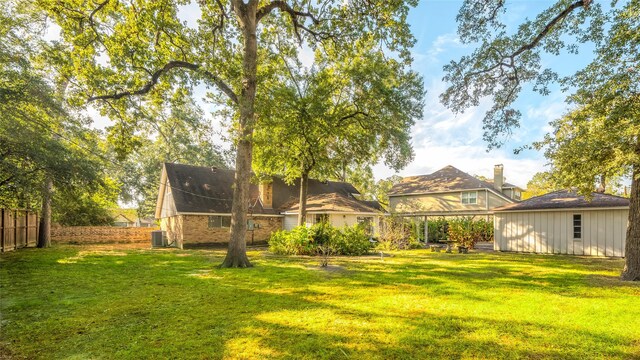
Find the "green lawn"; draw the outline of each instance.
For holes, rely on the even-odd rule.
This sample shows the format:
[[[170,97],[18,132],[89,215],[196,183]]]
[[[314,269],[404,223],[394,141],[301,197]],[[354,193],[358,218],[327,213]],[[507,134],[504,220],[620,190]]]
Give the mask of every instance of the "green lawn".
[[[0,256],[1,313],[0,358],[91,359],[155,358],[160,359],[277,358],[394,359],[417,358],[640,358],[640,284],[623,283],[616,279],[622,267],[622,260],[515,254],[445,254],[418,250],[396,253],[382,259],[378,256],[333,259],[328,270],[320,269],[316,258],[274,256],[266,252],[250,252],[255,269],[216,269],[223,257],[224,251],[111,250],[77,247],[55,247],[47,250],[25,249]]]

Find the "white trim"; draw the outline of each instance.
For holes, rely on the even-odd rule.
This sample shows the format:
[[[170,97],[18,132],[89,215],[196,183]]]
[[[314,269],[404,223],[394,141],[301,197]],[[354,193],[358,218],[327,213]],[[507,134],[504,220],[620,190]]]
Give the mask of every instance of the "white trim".
[[[335,214],[340,215],[338,214],[353,215],[362,215],[383,216],[384,214],[385,213],[371,212],[359,212],[339,211],[307,211],[306,213],[310,215],[313,214]],[[286,211],[281,213],[281,214],[286,215],[296,215],[299,213],[297,212],[290,212]]]
[[[164,196],[166,191],[167,177],[166,167],[164,163],[163,164],[161,174],[161,178],[160,180],[158,197],[156,205],[155,218],[158,219],[161,217],[162,213],[162,207],[164,200]]]
[[[478,205],[478,191],[476,190],[474,191],[461,191],[460,194],[460,203],[463,205]],[[467,198],[468,202],[466,203],[464,203],[463,198],[463,194],[466,194],[464,193],[468,194],[475,193],[475,202],[472,203],[469,201],[470,199],[469,195]]]
[[[482,188],[475,188],[454,190],[444,191],[428,192],[416,193],[394,194],[389,194],[388,197],[395,197],[418,196],[427,195],[444,194],[474,191],[478,191],[482,190],[489,191],[498,196],[512,203],[519,202],[516,200],[512,199],[492,188],[480,187]]]
[[[485,206],[487,211],[489,211],[490,210],[489,205],[489,192],[487,191],[485,191]]]
[[[506,209],[502,210],[494,210],[495,214],[510,212],[553,212],[564,211],[568,212],[589,211],[616,210],[629,210],[630,207],[618,206],[616,207],[596,207],[588,208],[590,207],[579,208],[581,207],[575,208],[560,208],[538,209],[533,209],[511,210]]]
[[[572,233],[573,241],[582,241],[583,239],[583,218],[582,213],[579,213],[573,212],[572,217]],[[576,215],[580,217],[580,229],[579,234],[580,232],[580,237],[576,238],[575,235],[576,231],[575,218]]]
[[[426,216],[464,216],[473,215],[471,216],[480,215],[494,215],[493,211],[482,210],[478,210],[474,212],[473,210],[460,210],[462,211],[457,211],[441,212],[443,211],[435,212],[417,212],[395,213],[386,213],[385,216],[399,216],[403,217]]]
[[[192,212],[177,212],[176,215],[189,215],[210,216],[230,216],[233,214],[229,213],[212,213]],[[282,217],[285,215],[275,214],[247,214],[248,217]]]

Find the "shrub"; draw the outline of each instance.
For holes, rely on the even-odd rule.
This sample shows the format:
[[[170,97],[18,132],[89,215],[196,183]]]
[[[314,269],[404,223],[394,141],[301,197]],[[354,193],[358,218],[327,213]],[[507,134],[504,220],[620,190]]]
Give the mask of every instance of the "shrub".
[[[483,219],[475,220],[470,217],[465,217],[448,221],[448,231],[449,239],[453,241],[458,245],[473,248],[478,241],[493,241],[493,223]]]
[[[315,249],[309,229],[304,226],[299,226],[289,231],[283,230],[272,233],[269,242],[269,248],[271,252],[284,255],[309,255],[314,253]]]
[[[378,242],[377,248],[381,250],[388,250],[407,249],[421,247],[421,245],[415,236],[415,229],[401,217],[390,216],[384,219],[383,224]]]
[[[354,255],[354,256],[367,254],[372,249],[372,244],[369,240],[369,238],[363,226],[357,225],[350,227],[345,227],[338,231],[331,240],[332,247],[337,254],[346,255]]]
[[[434,220],[430,219],[428,221],[428,241],[433,243],[443,241],[448,238],[448,222],[444,217],[440,217]]]
[[[305,226],[299,226],[289,231],[283,230],[272,233],[269,242],[269,250],[275,254],[288,255],[319,255],[328,256],[332,254],[341,255],[362,255],[368,253],[372,246],[368,236],[364,228],[359,225],[338,229],[326,223],[318,223],[309,228]]]

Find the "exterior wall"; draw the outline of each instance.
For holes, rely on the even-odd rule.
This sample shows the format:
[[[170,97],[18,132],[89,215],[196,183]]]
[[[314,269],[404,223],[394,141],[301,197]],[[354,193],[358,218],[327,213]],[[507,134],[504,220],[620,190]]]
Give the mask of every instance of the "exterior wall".
[[[158,229],[154,227],[122,227],[100,226],[77,226],[73,227],[52,227],[51,232],[51,239],[52,243],[88,244],[106,243],[144,243],[151,244],[151,232]]]
[[[161,219],[161,229],[167,231],[167,236],[169,243],[176,241],[177,247],[193,244],[220,243],[227,243],[229,239],[230,228],[209,228],[209,215],[178,215],[168,218]],[[269,238],[272,232],[282,229],[282,217],[253,217],[249,216],[248,219],[253,220],[257,227],[252,231],[248,229],[246,238],[248,244],[266,242]]]
[[[175,216],[177,212],[171,191],[171,186],[165,186],[165,193],[163,197],[161,213],[161,218],[171,217]]]
[[[628,220],[628,210],[624,209],[596,210],[583,210],[511,212],[497,212],[494,216],[495,250],[506,251],[584,255],[620,257],[624,257],[624,250]],[[582,214],[582,239],[573,239],[573,214]]]
[[[182,248],[183,244],[183,216],[177,215],[160,219],[160,224],[161,230],[166,231],[167,241],[169,245],[173,244],[181,248]]]
[[[512,199],[517,200],[521,200],[521,192],[518,190],[511,188],[507,189],[504,189],[502,192],[504,195]]]
[[[367,215],[347,214],[329,214],[329,223],[333,226],[338,228],[348,226],[352,226],[358,223],[358,217],[372,217],[373,219],[374,234],[378,234],[380,216]],[[290,230],[297,226],[297,213],[292,215],[286,215],[284,219],[284,230]],[[315,222],[315,218],[316,214],[308,214],[306,220],[306,226],[312,226]]]
[[[465,211],[481,211],[487,209],[487,190],[477,190],[477,204],[462,204],[461,199],[461,192],[457,192],[434,194],[417,195],[395,196],[391,196],[389,199],[391,212],[409,213],[418,212],[442,212]],[[497,198],[498,197],[490,193],[489,195]]]
[[[285,230],[290,230],[297,226],[297,218],[298,218],[297,214],[292,214],[294,215],[285,215],[284,219],[283,228]]]
[[[491,192],[487,192],[488,194],[488,201],[489,209],[492,209],[506,205],[511,203],[503,198]]]

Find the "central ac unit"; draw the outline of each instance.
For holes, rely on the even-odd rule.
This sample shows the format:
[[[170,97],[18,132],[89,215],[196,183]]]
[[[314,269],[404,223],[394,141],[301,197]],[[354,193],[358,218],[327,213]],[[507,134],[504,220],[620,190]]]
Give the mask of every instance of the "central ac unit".
[[[166,231],[157,230],[151,232],[152,247],[166,247],[167,243],[166,242]]]

